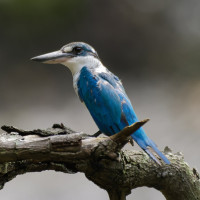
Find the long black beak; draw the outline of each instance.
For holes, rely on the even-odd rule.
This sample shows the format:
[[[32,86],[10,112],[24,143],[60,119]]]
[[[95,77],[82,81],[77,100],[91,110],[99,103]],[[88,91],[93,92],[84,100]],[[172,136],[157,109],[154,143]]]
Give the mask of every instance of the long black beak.
[[[38,56],[31,58],[31,60],[45,63],[50,64],[55,64],[65,62],[69,57],[70,59],[71,55],[67,53],[63,53],[61,50],[57,50],[59,51],[56,51],[49,53]]]

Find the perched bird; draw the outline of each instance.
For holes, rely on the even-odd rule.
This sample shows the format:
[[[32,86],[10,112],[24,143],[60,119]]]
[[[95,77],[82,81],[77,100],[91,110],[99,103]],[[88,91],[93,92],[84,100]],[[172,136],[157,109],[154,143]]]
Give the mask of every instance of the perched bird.
[[[99,129],[103,133],[110,136],[119,132],[125,127],[139,121],[134,111],[131,103],[127,95],[119,78],[111,72],[102,64],[96,51],[89,45],[85,43],[81,42],[74,42],[63,46],[60,50],[49,53],[32,58],[33,61],[37,61],[49,64],[55,64],[59,63],[64,65],[68,67],[72,73],[73,79],[73,85],[76,93],[82,102],[85,104]],[[149,138],[148,138],[143,129],[144,128],[140,128],[135,132],[131,136],[137,143],[156,163],[160,164],[160,162],[154,155],[154,153],[158,155],[166,164],[170,164],[169,160],[160,152],[154,142]]]

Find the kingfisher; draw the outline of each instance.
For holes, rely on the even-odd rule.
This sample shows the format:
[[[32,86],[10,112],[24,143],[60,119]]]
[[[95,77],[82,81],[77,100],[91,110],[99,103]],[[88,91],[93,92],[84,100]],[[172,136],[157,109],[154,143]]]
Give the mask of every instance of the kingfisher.
[[[72,42],[62,47],[60,50],[34,57],[31,60],[49,64],[61,64],[67,67],[71,71],[73,78],[73,86],[76,93],[82,103],[86,106],[99,129],[98,133],[103,133],[108,136],[110,136],[119,132],[126,127],[138,121],[138,120],[131,103],[127,95],[120,79],[105,67],[102,63],[97,53],[93,47],[83,42]],[[152,160],[159,164],[161,164],[159,160],[155,155],[155,154],[167,164],[170,164],[170,162],[161,151],[160,152],[155,143],[147,136],[143,128],[140,128],[131,135],[131,136],[136,143],[147,153]]]

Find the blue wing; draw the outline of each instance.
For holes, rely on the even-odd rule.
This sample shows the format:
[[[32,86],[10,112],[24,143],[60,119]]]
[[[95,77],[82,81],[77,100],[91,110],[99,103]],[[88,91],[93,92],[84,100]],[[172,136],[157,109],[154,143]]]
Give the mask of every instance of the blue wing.
[[[136,115],[122,85],[120,80],[114,75],[110,72],[106,73],[97,73],[91,69],[86,68],[88,67],[83,67],[81,70],[77,85],[78,89],[78,93],[80,98],[85,104],[97,125],[101,131],[107,135],[112,135],[118,132],[128,125],[130,125],[138,120]],[[139,128],[132,136],[133,138],[144,151],[146,151],[153,160],[159,163],[159,162],[154,156],[151,151],[152,148],[166,163],[170,163],[167,159],[157,148],[153,141],[149,139],[142,128]]]
[[[116,91],[114,89],[113,91],[113,86],[99,76],[93,73],[85,67],[83,68],[82,68],[80,76],[78,82],[78,92],[79,96],[84,102],[93,118],[100,130],[106,134],[109,135],[115,134],[115,133],[120,131],[121,127],[117,127],[120,121],[121,109],[121,102],[119,97]]]

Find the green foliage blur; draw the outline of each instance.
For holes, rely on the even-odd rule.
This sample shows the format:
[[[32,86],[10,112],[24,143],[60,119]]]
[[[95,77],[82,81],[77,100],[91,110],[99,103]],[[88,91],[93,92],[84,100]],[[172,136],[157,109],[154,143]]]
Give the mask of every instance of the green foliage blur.
[[[197,2],[188,10],[188,2],[171,1],[163,2],[156,0],[150,2],[144,1],[96,0],[92,1],[86,0],[41,0],[28,1],[26,0],[0,0],[0,22],[1,26],[0,37],[0,50],[1,54],[0,58],[5,66],[27,59],[26,57],[39,53],[59,48],[66,43],[79,40],[87,42],[95,47],[106,64],[120,73],[125,73],[127,70],[133,72],[134,78],[141,77],[158,77],[193,78],[198,76],[200,72],[199,63],[200,62],[199,55],[200,44],[198,39],[199,35],[198,15],[196,13],[199,5]],[[191,17],[190,12],[194,14]],[[2,70],[6,70],[1,66]],[[11,63],[10,59],[14,60]],[[197,19],[193,20],[195,16]]]
[[[2,16],[0,20],[6,34],[10,34],[14,31],[16,33],[15,37],[27,37],[27,33],[34,34],[38,35],[45,31],[46,28],[54,33],[56,32],[58,27],[63,25],[69,25],[77,22],[79,15],[76,14],[83,12],[85,2],[80,0],[59,0],[55,1],[51,0],[50,1],[46,0],[41,0],[43,1],[37,0],[32,1],[20,0],[6,0],[0,2],[0,12]]]

